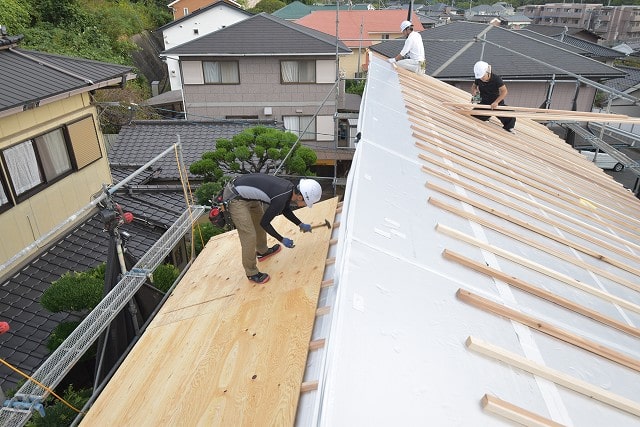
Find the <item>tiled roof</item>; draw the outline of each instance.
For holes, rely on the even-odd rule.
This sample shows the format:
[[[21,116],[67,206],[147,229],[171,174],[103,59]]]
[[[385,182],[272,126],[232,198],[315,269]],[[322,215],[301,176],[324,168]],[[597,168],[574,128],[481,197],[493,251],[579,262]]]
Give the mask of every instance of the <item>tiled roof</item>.
[[[203,153],[214,149],[216,140],[222,138],[230,138],[248,128],[259,125],[276,127],[274,122],[244,121],[167,121],[138,121],[122,127],[117,140],[112,146],[109,153],[109,159],[112,165],[132,165],[138,167],[143,165],[180,140],[182,147],[183,158],[187,167],[196,160],[200,160]],[[159,168],[156,179],[163,180],[179,181],[179,176],[175,156],[166,155],[153,166]]]
[[[623,92],[630,90],[634,91],[640,89],[640,69],[638,68],[623,66],[616,67],[627,74],[623,77],[609,80],[603,84]]]
[[[557,35],[552,37],[563,42],[582,49],[587,52],[585,56],[596,58],[608,58],[613,59],[627,56],[623,53],[607,47],[590,42],[586,40],[569,35]]]
[[[109,239],[99,214],[96,213],[52,246],[9,279],[0,284],[0,300],[2,304],[0,320],[9,322],[11,330],[0,336],[0,357],[25,372],[32,373],[50,356],[46,346],[51,331],[61,322],[80,319],[75,315],[64,313],[53,314],[43,308],[39,302],[43,292],[56,280],[69,271],[85,271],[106,261]],[[142,256],[186,208],[182,191],[146,193],[140,190],[128,193],[115,192],[114,199],[125,211],[132,212],[136,218],[133,223],[122,225],[121,230],[131,234],[126,247],[136,259]],[[0,383],[5,391],[16,387],[20,377],[4,366],[0,366]]]
[[[0,68],[3,74],[3,86],[0,92],[0,112],[30,104],[39,102],[50,97],[86,88],[86,92],[103,82],[107,82],[116,79],[124,79],[131,78],[131,67],[89,60],[20,49],[15,47],[0,50]]]
[[[470,80],[474,63],[481,58],[489,61],[504,79],[549,79],[554,73],[559,80],[568,76],[557,69],[529,59],[534,58],[575,74],[595,80],[606,78],[620,77],[624,74],[615,68],[572,52],[577,48],[562,43],[550,38],[544,43],[526,35],[521,32],[493,26],[466,22],[456,22],[451,24],[428,29],[420,33],[424,40],[427,63],[427,73],[442,80],[456,80],[465,79]],[[396,55],[402,48],[403,40],[394,40],[372,46],[371,50],[378,52],[388,57]],[[484,34],[488,41],[497,45],[473,42]]]
[[[276,17],[265,13],[261,13],[222,29],[163,52],[163,55],[196,56],[244,56],[249,55],[256,56],[279,55],[325,55],[336,56],[336,43],[335,38],[321,32]],[[352,51],[339,41],[338,48],[340,54],[346,54]]]
[[[346,45],[353,48],[361,47],[366,48],[372,44],[371,39],[380,39],[383,34],[400,34],[399,26],[402,21],[406,20],[407,12],[403,10],[370,10],[358,11],[352,10],[350,11],[342,11],[339,15],[339,38],[345,41]],[[335,36],[336,30],[336,16],[335,11],[315,11],[294,22],[298,24]],[[414,12],[413,16],[414,30],[420,31],[424,29],[420,20]]]

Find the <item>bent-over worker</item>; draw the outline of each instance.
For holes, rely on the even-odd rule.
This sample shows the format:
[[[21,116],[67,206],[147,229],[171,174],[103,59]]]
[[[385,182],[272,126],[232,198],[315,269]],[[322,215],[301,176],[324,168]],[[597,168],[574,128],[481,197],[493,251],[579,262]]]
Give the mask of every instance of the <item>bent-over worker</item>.
[[[302,232],[311,232],[311,225],[301,222],[292,211],[290,204],[294,204],[298,207],[306,206],[310,208],[320,200],[322,192],[320,184],[312,179],[300,179],[298,186],[283,178],[265,174],[255,173],[238,176],[228,183],[224,190],[223,197],[227,204],[227,209],[237,230],[241,245],[242,255],[242,262],[247,278],[256,283],[265,283],[271,278],[268,274],[260,272],[257,267],[256,258],[261,261],[280,251],[280,243],[268,248],[267,241],[267,233],[288,248],[294,248],[294,242],[290,238],[284,237],[277,232],[271,224],[272,219],[281,214],[299,227]]]

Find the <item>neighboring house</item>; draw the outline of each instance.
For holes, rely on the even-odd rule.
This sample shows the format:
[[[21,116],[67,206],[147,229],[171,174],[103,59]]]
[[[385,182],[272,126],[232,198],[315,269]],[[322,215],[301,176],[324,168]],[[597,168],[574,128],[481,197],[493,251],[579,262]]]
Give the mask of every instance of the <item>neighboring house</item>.
[[[243,10],[236,2],[224,0],[217,0],[188,14],[155,30],[156,34],[161,32],[165,50],[171,49],[228,26],[252,16],[252,14]],[[181,89],[181,78],[180,69],[177,57],[173,56],[165,56],[164,60],[166,64],[170,83],[172,91]]]
[[[567,28],[560,32],[540,31],[541,26],[526,27],[527,32],[522,33],[535,37],[539,34],[544,37],[538,40],[546,40],[546,37],[550,37],[579,49],[582,50],[582,55],[613,66],[616,59],[624,58],[627,54],[618,50],[610,48],[578,36],[578,34],[572,36]]]
[[[307,5],[297,0],[292,2],[271,14],[279,18],[289,20],[297,20],[315,11],[333,11],[334,15],[337,8],[340,13],[344,11],[359,10],[372,10],[376,8],[371,4],[358,4],[344,3],[337,6],[335,4],[317,4]]]
[[[336,123],[333,118],[344,102],[343,87],[337,85],[336,56],[348,55],[352,52],[341,42],[326,34],[270,15],[262,13],[162,53],[162,56],[176,56],[180,62],[186,118],[192,120],[240,119],[245,120],[272,120],[283,124],[284,128],[299,135],[303,143],[316,151],[320,160],[332,163],[336,160],[350,160],[353,150],[338,150],[334,141]]]
[[[407,18],[407,12],[402,10],[369,10],[365,11],[343,11],[338,16],[338,27],[339,39],[355,53],[341,58],[340,67],[345,73],[345,78],[363,77],[366,70],[362,67],[366,62],[365,52],[370,46],[383,41],[402,37],[399,24]],[[329,11],[317,11],[295,21],[298,24],[335,36],[336,32],[336,13]],[[415,31],[422,31],[424,27],[414,12],[412,19]]]
[[[78,320],[78,314],[50,313],[40,305],[40,298],[50,284],[68,272],[85,271],[106,261],[109,239],[99,207],[90,205],[104,190],[134,170],[110,168],[96,109],[91,101],[94,91],[121,87],[132,78],[131,67],[20,49],[17,44],[21,38],[1,34],[0,39],[0,64],[5,79],[0,104],[0,156],[2,163],[0,182],[0,231],[1,235],[0,318],[10,324],[11,330],[0,336],[0,358],[27,373],[33,373],[48,356],[47,342],[51,332],[61,321]],[[154,173],[150,171],[136,179],[126,192],[114,194],[114,199],[127,211],[133,212],[136,219],[122,228],[130,234],[126,249],[136,258],[142,256],[185,209],[183,189],[161,189],[156,185],[149,193],[142,190],[143,185]],[[6,391],[15,387],[23,378],[3,365],[0,369],[0,387]],[[174,249],[172,257],[176,265],[185,265],[187,248],[183,244]]]
[[[550,38],[541,41],[527,34],[525,29],[514,31],[499,27],[463,22],[458,22],[421,32],[427,60],[427,74],[469,92],[473,79],[473,64],[479,60],[484,60],[492,65],[494,72],[502,76],[508,87],[507,105],[539,108],[548,104],[549,108],[571,110],[575,106],[578,111],[590,111],[597,90],[592,86],[576,83],[577,75],[584,79],[599,82],[623,76],[624,72],[582,55],[583,50]],[[372,50],[379,52],[388,57],[393,56],[401,46],[402,41],[395,40],[373,46]],[[487,42],[483,43],[481,38],[486,38]]]
[[[175,0],[167,5],[170,9],[173,15],[174,20],[178,20],[210,5],[219,1],[222,1],[239,9],[243,6],[232,0]],[[248,4],[247,7],[252,7],[258,1],[250,1],[251,5]]]
[[[590,30],[582,28],[570,28],[566,26],[539,25],[535,24],[529,24],[526,29],[548,36],[555,38],[563,34],[566,34],[593,43],[598,43],[603,39]]]
[[[514,14],[512,15],[504,15],[500,17],[501,24],[500,25],[507,28],[512,29],[519,29],[526,28],[530,24],[531,20],[524,15],[520,14]]]
[[[0,313],[1,320],[10,322],[11,332],[0,336],[0,357],[28,372],[34,372],[48,357],[47,342],[51,331],[62,321],[76,320],[78,316],[62,313],[54,314],[43,309],[38,300],[51,283],[68,271],[85,271],[106,261],[109,238],[100,215],[94,209],[88,219],[75,223],[74,228],[14,275],[0,283],[0,301],[7,304]],[[255,122],[135,121],[122,127],[117,139],[108,153],[114,184],[128,178],[130,174],[179,141],[185,166],[201,158],[202,153],[213,149],[218,138],[230,138],[251,126],[272,124]],[[116,193],[114,198],[124,211],[131,212],[135,218],[132,223],[123,225],[121,229],[130,235],[126,248],[135,259],[140,259],[187,208],[179,170],[175,155],[171,154],[162,158]],[[188,258],[185,242],[181,241],[173,250],[167,262],[183,268]],[[5,391],[16,386],[21,377],[0,365],[0,383]],[[198,180],[189,174],[184,183],[194,185]],[[79,374],[90,378],[92,371]]]
[[[48,241],[33,243],[44,237],[61,222],[86,205],[94,194],[101,191],[102,185],[112,182],[97,111],[91,101],[93,92],[97,90],[120,87],[135,76],[129,67],[20,49],[17,42],[22,38],[0,35],[0,67],[3,71],[4,84],[0,98],[0,156],[2,163],[2,172],[0,176],[0,233],[3,237],[0,246],[0,278],[5,278],[27,257],[35,254]],[[49,237],[54,238],[69,230],[63,227]]]

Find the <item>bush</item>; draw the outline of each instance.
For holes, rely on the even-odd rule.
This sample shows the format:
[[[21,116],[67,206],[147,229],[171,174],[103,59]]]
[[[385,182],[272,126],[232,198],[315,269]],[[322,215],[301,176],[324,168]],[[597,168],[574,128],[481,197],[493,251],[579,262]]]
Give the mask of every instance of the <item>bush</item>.
[[[195,242],[194,243],[195,252],[196,256],[198,255],[211,237],[224,233],[226,230],[216,227],[209,223],[197,225],[194,235]]]
[[[52,396],[46,400],[45,413],[45,418],[41,417],[39,413],[35,412],[33,416],[27,425],[29,427],[58,427],[71,425],[78,414],[74,410],[70,408],[61,401]],[[62,394],[62,398],[75,408],[79,410],[84,406],[91,396],[92,392],[91,388],[85,389],[75,390],[71,384]]]
[[[90,311],[100,302],[103,296],[104,278],[96,277],[96,268],[87,272],[80,273],[76,272],[67,272],[59,279],[52,283],[48,289],[44,291],[40,301],[43,307],[54,313],[62,312],[85,311]]]
[[[157,267],[153,274],[153,283],[155,287],[165,293],[168,291],[178,277],[180,273],[178,268],[171,264],[164,264]]]

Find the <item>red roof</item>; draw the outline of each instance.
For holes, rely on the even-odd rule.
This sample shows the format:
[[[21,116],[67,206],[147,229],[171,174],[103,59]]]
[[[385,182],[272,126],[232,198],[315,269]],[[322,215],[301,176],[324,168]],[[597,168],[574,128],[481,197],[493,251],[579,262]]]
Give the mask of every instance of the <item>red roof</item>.
[[[400,23],[407,19],[407,10],[363,10],[339,11],[338,16],[339,23],[338,38],[349,48],[366,47],[379,42],[382,35],[387,34],[392,39],[401,36]],[[315,11],[293,22],[325,33],[334,36],[336,31],[336,11]],[[411,20],[416,31],[421,31],[425,29],[414,12]]]

